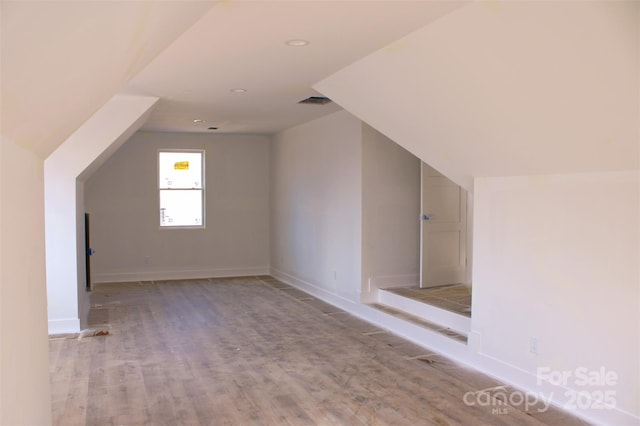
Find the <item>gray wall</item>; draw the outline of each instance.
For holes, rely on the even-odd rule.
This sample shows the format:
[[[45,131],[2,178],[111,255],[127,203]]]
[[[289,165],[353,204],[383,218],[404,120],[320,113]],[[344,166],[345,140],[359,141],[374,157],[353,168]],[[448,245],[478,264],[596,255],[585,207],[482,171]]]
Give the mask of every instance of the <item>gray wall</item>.
[[[363,301],[371,302],[375,300],[375,289],[385,287],[418,285],[419,275],[419,251],[420,229],[419,217],[420,201],[420,160],[385,136],[368,125],[363,123],[362,148],[362,208],[363,212],[362,219],[362,285]]]
[[[91,215],[91,241],[96,253],[92,258],[92,274],[95,282],[101,282],[258,274],[268,272],[269,256],[269,139],[262,136],[138,132],[85,183],[85,208]],[[157,150],[162,149],[180,149],[205,149],[206,199],[206,229],[159,229],[157,177]]]
[[[359,298],[361,253],[361,122],[346,112],[338,112],[314,121],[289,129],[274,136],[272,143],[271,163],[272,177],[271,269],[274,276],[322,294],[336,295],[356,302]]]
[[[379,285],[417,284],[419,267],[418,260],[419,224],[418,220],[420,163],[418,159],[349,113],[342,111],[282,132],[273,138],[271,160],[272,179],[271,190],[271,271],[277,277],[335,301],[332,296],[355,303],[374,301],[375,288],[370,289],[370,284]]]

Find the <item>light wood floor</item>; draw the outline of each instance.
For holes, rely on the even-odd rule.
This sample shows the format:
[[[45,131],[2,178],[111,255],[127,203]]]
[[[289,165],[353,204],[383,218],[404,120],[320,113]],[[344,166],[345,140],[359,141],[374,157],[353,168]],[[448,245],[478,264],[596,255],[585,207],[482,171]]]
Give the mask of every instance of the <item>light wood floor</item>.
[[[54,424],[59,425],[420,425],[493,424],[498,425],[585,424],[558,410],[528,414],[517,408],[501,406],[502,414],[492,413],[493,407],[468,406],[463,401],[464,393],[500,385],[495,381],[357,319],[333,307],[268,277],[243,278],[101,285],[92,292],[91,326],[110,331],[109,335],[92,337],[58,336],[50,339],[51,375]]]

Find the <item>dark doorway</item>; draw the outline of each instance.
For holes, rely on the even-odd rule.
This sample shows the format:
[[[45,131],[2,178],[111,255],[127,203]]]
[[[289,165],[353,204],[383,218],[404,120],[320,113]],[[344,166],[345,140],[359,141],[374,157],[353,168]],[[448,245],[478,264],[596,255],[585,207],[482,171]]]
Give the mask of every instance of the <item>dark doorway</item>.
[[[90,244],[90,217],[89,213],[85,213],[84,217],[85,239],[85,254],[86,276],[86,289],[91,291],[91,266],[90,257],[93,253]]]

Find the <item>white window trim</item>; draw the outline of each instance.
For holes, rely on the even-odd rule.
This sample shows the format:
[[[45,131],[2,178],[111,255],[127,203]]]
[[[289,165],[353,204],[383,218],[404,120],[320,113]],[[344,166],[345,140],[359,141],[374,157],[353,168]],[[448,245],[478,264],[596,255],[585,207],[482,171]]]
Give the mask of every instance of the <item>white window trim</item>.
[[[157,219],[160,223],[160,213],[161,209],[160,200],[160,192],[167,189],[160,188],[160,152],[172,152],[179,153],[183,152],[192,153],[201,153],[201,169],[202,189],[191,189],[202,192],[202,225],[164,225],[158,224],[158,228],[161,230],[177,230],[200,229],[206,229],[206,175],[205,171],[206,163],[206,150],[202,149],[158,149],[156,157],[156,166],[157,170],[156,181],[157,212],[158,216]]]

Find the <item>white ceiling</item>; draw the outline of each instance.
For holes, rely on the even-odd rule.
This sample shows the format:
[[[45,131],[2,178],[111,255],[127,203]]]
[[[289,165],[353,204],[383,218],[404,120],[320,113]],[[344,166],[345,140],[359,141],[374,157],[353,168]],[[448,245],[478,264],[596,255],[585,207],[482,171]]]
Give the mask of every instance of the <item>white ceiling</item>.
[[[209,132],[208,126],[220,127],[217,133],[251,133],[270,134],[335,111],[340,107],[332,103],[322,106],[297,104],[304,98],[319,95],[312,88],[313,84],[361,58],[449,13],[466,3],[458,1],[365,1],[357,0],[335,1],[277,1],[276,0],[218,2],[125,86],[123,93],[157,96],[161,98],[144,129],[158,131]],[[305,47],[290,47],[284,43],[291,39],[305,39],[311,43]],[[245,88],[247,93],[231,93],[232,88]],[[207,120],[203,123],[193,123],[194,119]]]
[[[1,106],[0,127],[2,141],[9,140],[45,158],[122,88],[134,76],[214,5],[210,2],[182,1],[18,1],[0,0],[0,93]]]
[[[637,170],[640,156],[638,140],[640,78],[640,1],[605,1],[567,2],[475,2],[373,54],[348,66],[315,85],[352,113],[460,185],[471,191],[475,177],[553,174]],[[372,102],[364,95],[373,90],[382,102]]]

